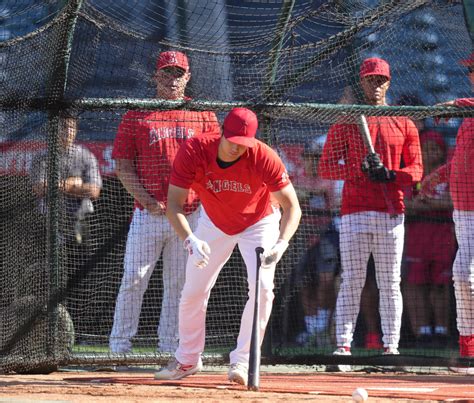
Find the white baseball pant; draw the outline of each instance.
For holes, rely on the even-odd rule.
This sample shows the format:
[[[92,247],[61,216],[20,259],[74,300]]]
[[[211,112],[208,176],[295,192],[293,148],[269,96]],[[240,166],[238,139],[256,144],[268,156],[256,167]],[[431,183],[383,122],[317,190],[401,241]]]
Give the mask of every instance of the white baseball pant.
[[[455,225],[455,229],[458,246],[458,250],[456,256],[453,266],[453,277],[456,301],[457,325],[460,336],[469,336],[474,335],[474,211],[466,211],[454,210],[453,214],[453,218]]]
[[[395,218],[390,218],[389,214],[380,212],[368,211],[343,216],[341,224],[340,243],[342,270],[342,281],[336,304],[336,337],[338,346],[350,347],[360,306],[361,293],[364,286],[367,273],[367,265],[371,252],[374,258],[376,278],[380,297],[379,307],[383,337],[384,348],[398,348],[400,333],[403,304],[400,286],[400,277],[404,238],[404,215],[399,215]]]
[[[159,340],[158,350],[162,352],[174,352],[177,346],[178,336],[178,310],[180,293],[184,284],[185,273],[184,269],[187,256],[181,241],[165,216],[154,216],[146,210],[141,210],[137,208],[134,212],[127,239],[124,263],[124,272],[116,303],[113,326],[111,331],[109,345],[112,353],[123,353],[130,352],[132,347],[132,338],[137,332],[143,297],[156,264],[161,254],[163,263],[163,296],[159,324],[157,332]],[[195,228],[199,214],[198,210],[187,216],[191,228]]]
[[[184,364],[194,364],[198,362],[205,345],[205,322],[207,306],[211,290],[215,284],[221,270],[230,257],[237,244],[246,266],[247,271],[248,297],[241,319],[240,329],[236,348],[230,354],[230,362],[248,365],[255,295],[256,257],[255,248],[260,245],[266,250],[274,246],[278,239],[281,214],[278,210],[260,220],[237,235],[227,235],[213,224],[203,209],[194,235],[210,244],[211,253],[208,266],[203,269],[198,269],[189,260],[186,266],[186,280],[181,297],[179,311],[179,346],[175,354],[177,360]],[[267,269],[262,269],[260,273],[261,288],[260,311],[260,344],[263,340],[265,329],[272,311],[275,265]]]

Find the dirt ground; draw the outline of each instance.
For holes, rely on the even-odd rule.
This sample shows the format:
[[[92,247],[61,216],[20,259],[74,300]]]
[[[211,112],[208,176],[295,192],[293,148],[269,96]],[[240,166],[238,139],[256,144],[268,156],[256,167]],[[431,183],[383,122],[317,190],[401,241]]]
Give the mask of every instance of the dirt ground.
[[[36,402],[65,402],[86,403],[97,402],[138,403],[191,402],[195,403],[248,402],[256,403],[265,402],[283,402],[287,403],[320,401],[329,402],[352,402],[351,396],[338,396],[295,393],[269,393],[255,392],[244,390],[232,390],[208,388],[187,388],[176,386],[148,385],[116,383],[105,383],[75,380],[70,380],[76,378],[115,378],[123,376],[128,378],[132,376],[141,377],[148,376],[153,377],[152,373],[146,374],[142,373],[134,374],[109,373],[61,371],[46,375],[0,375],[0,402],[29,403]],[[394,402],[393,398],[369,398],[368,402]],[[400,399],[396,401],[412,402],[416,400]]]

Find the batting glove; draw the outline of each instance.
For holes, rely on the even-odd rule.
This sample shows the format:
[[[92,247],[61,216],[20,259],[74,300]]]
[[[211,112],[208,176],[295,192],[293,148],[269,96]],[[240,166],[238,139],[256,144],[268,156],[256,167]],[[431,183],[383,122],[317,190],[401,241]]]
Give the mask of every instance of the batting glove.
[[[369,172],[369,171],[380,167],[383,165],[380,158],[379,154],[375,153],[369,153],[364,159],[361,165],[361,170],[364,172]]]
[[[370,180],[374,182],[384,183],[388,182],[392,182],[396,180],[396,175],[395,171],[391,170],[390,170],[383,165],[378,168],[373,169],[369,169],[368,174]]]
[[[200,269],[205,268],[209,262],[209,256],[211,252],[209,245],[206,242],[199,239],[193,234],[190,234],[185,240],[183,244],[184,248],[188,251],[189,255],[189,259],[193,262],[194,266]]]
[[[273,265],[277,264],[288,247],[289,244],[287,240],[279,239],[275,245],[269,250],[264,252],[265,253],[260,254],[261,264],[261,268],[268,269]]]

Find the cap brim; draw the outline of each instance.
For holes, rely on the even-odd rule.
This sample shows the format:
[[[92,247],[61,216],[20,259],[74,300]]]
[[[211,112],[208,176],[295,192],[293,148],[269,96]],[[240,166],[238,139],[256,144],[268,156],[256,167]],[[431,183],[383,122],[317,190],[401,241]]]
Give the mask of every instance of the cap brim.
[[[368,72],[370,73],[360,74],[360,78],[363,78],[369,76],[379,76],[387,78],[389,80],[391,80],[391,77],[387,75],[378,73],[376,72]]]
[[[159,70],[169,67],[175,67],[180,69],[184,71],[185,72],[189,71],[188,70],[188,69],[179,65],[173,64],[165,64],[161,66],[160,65]]]
[[[232,136],[230,137],[226,137],[227,140],[233,143],[251,148],[254,147],[255,143],[256,143],[256,139],[254,138],[239,136]]]

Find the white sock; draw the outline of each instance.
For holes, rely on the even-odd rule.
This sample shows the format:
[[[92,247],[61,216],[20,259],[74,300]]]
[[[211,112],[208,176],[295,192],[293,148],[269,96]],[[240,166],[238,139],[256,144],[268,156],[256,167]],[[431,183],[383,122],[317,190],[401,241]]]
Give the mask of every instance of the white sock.
[[[316,331],[320,332],[326,329],[328,325],[330,318],[330,310],[328,309],[319,309],[317,314],[316,317],[317,317],[316,322]]]
[[[424,335],[431,336],[432,335],[432,331],[431,326],[420,326],[419,329],[419,333],[420,335]]]
[[[306,325],[306,329],[308,333],[313,334],[317,331],[317,315],[309,315],[304,317],[305,325]]]
[[[436,326],[434,332],[435,330],[435,334],[440,335],[447,335],[447,327],[443,326]]]

